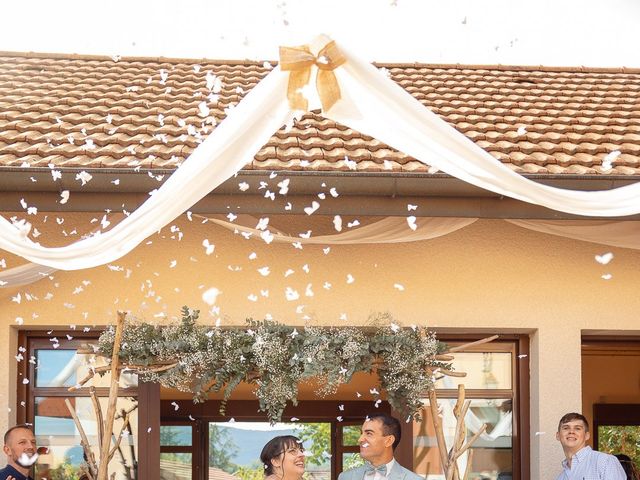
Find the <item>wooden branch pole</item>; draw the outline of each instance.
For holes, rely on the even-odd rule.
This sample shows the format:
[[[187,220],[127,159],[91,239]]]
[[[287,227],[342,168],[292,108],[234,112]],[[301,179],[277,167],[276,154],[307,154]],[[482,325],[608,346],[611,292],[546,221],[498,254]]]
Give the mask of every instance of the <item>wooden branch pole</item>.
[[[457,401],[453,410],[456,421],[456,426],[451,448],[448,449],[439,412],[435,387],[431,388],[428,392],[432,421],[435,432],[443,472],[446,480],[467,480],[470,474],[473,452],[469,447],[486,431],[486,423],[469,440],[465,442],[467,431],[465,423],[465,417],[470,406],[471,400],[465,400],[465,392],[464,385],[459,385]],[[451,354],[467,350],[470,348],[490,342],[498,338],[498,334],[476,341],[451,348],[436,357],[439,361],[450,361],[454,358]],[[464,377],[467,373],[451,371],[444,369],[439,369],[431,373],[443,376],[458,377]],[[468,452],[467,463],[464,473],[460,476],[457,461],[465,452]]]
[[[111,378],[108,405],[103,434],[100,446],[100,460],[98,468],[97,480],[108,480],[108,467],[110,456],[110,448],[116,411],[116,405],[118,398],[119,376],[120,371],[119,364],[119,352],[126,314],[127,313],[119,311],[117,319],[111,362]]]
[[[88,472],[89,480],[95,480],[97,473],[97,467],[94,455],[85,432],[74,408],[69,400],[70,399],[65,399],[65,403],[79,432],[81,439],[81,446],[82,446],[88,467]]]

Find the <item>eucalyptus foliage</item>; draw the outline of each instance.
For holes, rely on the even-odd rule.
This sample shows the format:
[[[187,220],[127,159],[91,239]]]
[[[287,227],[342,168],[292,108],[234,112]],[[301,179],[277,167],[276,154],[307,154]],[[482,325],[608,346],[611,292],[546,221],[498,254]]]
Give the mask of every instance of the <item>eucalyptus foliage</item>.
[[[210,392],[223,392],[224,405],[235,388],[243,381],[254,385],[261,411],[265,412],[271,422],[279,421],[287,404],[297,405],[298,383],[313,378],[319,386],[316,393],[321,396],[334,393],[341,384],[348,383],[356,372],[377,372],[380,390],[386,391],[388,401],[395,410],[414,417],[418,415],[425,392],[433,386],[432,371],[439,368],[452,369],[449,363],[437,361],[435,356],[445,350],[445,345],[437,341],[435,335],[424,327],[399,328],[388,313],[374,316],[368,329],[352,327],[293,327],[270,321],[247,320],[245,328],[220,328],[197,324],[199,311],[183,307],[181,321],[162,326],[127,320],[120,350],[120,362],[139,372],[142,380],[160,383],[164,386],[192,393],[195,401],[204,401]],[[115,331],[110,327],[99,338],[99,352],[108,358],[112,353]]]

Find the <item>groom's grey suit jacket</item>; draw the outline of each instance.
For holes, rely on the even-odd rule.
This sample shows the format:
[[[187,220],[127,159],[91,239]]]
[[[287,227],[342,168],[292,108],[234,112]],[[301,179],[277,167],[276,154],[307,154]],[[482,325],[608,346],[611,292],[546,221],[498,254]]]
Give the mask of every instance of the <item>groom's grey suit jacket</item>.
[[[387,476],[387,480],[424,480],[424,478],[401,466],[396,460],[390,472]],[[363,466],[345,471],[339,475],[338,480],[363,480],[366,472],[366,466]]]

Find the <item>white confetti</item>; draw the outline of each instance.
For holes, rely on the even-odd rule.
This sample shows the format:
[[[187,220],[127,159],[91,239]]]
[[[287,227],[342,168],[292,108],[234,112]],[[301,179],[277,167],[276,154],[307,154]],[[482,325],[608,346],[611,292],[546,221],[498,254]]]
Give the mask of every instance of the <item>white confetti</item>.
[[[407,206],[407,210],[410,211],[415,211],[418,207],[417,205],[409,204]]]
[[[85,171],[82,171],[77,174],[76,173],[75,179],[81,181],[83,186],[87,183],[93,178],[91,174],[90,174]]]
[[[69,198],[70,193],[69,190],[65,190],[60,193],[61,199],[59,203],[62,204],[66,204]]]
[[[269,222],[269,218],[268,217],[264,217],[259,219],[258,223],[255,228],[258,230],[266,230],[267,227]]]
[[[613,163],[621,154],[620,150],[616,150],[611,152],[605,156],[602,162],[602,169],[606,171],[611,169],[613,167]]]
[[[208,239],[204,239],[202,243],[202,245],[205,249],[205,251],[206,255],[210,255],[214,252],[215,248],[215,245],[210,243]]]
[[[242,182],[238,184],[239,190],[243,192],[247,191],[250,187],[250,185],[246,182]]]
[[[299,299],[300,297],[299,293],[295,290],[290,287],[286,287],[285,292],[285,296],[288,301],[293,301]]]
[[[257,295],[253,294],[248,295],[248,300],[253,302],[257,302],[258,298]]]
[[[351,170],[356,170],[357,164],[355,161],[351,160],[346,156],[344,158],[344,162],[347,167]]]
[[[285,195],[288,193],[289,187],[290,179],[287,178],[277,184],[279,188],[279,192],[277,192],[281,195]]]
[[[29,379],[25,378],[22,381],[23,384],[26,385],[30,383]]]
[[[329,192],[330,194],[333,198],[337,198],[339,195],[335,187],[332,187]]]
[[[203,301],[209,305],[214,305],[216,302],[217,298],[222,292],[218,289],[214,287],[213,287],[203,292],[202,297]]]
[[[408,217],[407,218],[407,223],[411,230],[415,231],[417,228],[416,221],[416,217],[414,216],[410,216]]]
[[[270,268],[267,266],[266,266],[259,268],[257,271],[263,276],[268,276],[271,272],[270,273]]]
[[[333,217],[333,227],[339,232],[343,231],[342,230],[342,217],[339,215],[337,215]]]
[[[311,205],[312,206],[306,207],[304,208],[304,212],[308,215],[312,215],[320,206],[320,205],[317,201],[313,201]]]
[[[199,116],[205,118],[209,116],[210,110],[205,101],[203,101],[199,103],[198,108],[199,112],[198,113]]]
[[[612,277],[612,275],[608,273],[606,274],[604,274],[600,277],[605,280],[610,280]]]
[[[347,284],[351,284],[354,283],[355,280],[352,274],[348,274],[347,277],[347,281],[346,279]]]
[[[394,283],[393,287],[400,291],[404,291],[405,289],[405,288],[402,284],[396,283]]]
[[[37,452],[30,456],[25,452],[24,451],[18,459],[17,458],[17,463],[24,467],[29,467],[34,464],[37,460],[39,456]]]
[[[265,242],[265,243],[269,244],[273,241],[274,237],[274,235],[268,230],[264,230],[260,235],[260,236]]]
[[[601,255],[595,255],[595,260],[599,263],[603,265],[605,265],[609,263],[613,258],[614,257],[613,253],[609,252],[608,252]]]
[[[516,134],[517,136],[521,136],[526,134],[527,132],[526,127],[524,126],[520,126],[517,131]]]

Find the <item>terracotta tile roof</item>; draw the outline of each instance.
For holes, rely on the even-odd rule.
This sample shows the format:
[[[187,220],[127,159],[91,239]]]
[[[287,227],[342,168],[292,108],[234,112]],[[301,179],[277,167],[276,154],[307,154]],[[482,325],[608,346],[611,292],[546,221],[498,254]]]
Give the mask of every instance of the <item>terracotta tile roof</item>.
[[[272,68],[270,63],[150,58],[111,58],[67,55],[4,53],[0,53],[0,167],[45,166],[93,168],[175,168],[245,95]],[[437,114],[512,169],[525,174],[616,175],[640,175],[640,70],[532,67],[383,64],[390,77]],[[305,170],[324,171],[349,170],[344,157],[357,161],[357,171],[385,171],[385,165],[398,172],[429,172],[429,167],[372,138],[310,113],[288,131],[281,128],[255,156],[255,160],[244,168],[251,170]],[[622,153],[607,173],[600,168],[603,158],[615,149]],[[199,107],[206,104],[208,116]]]

